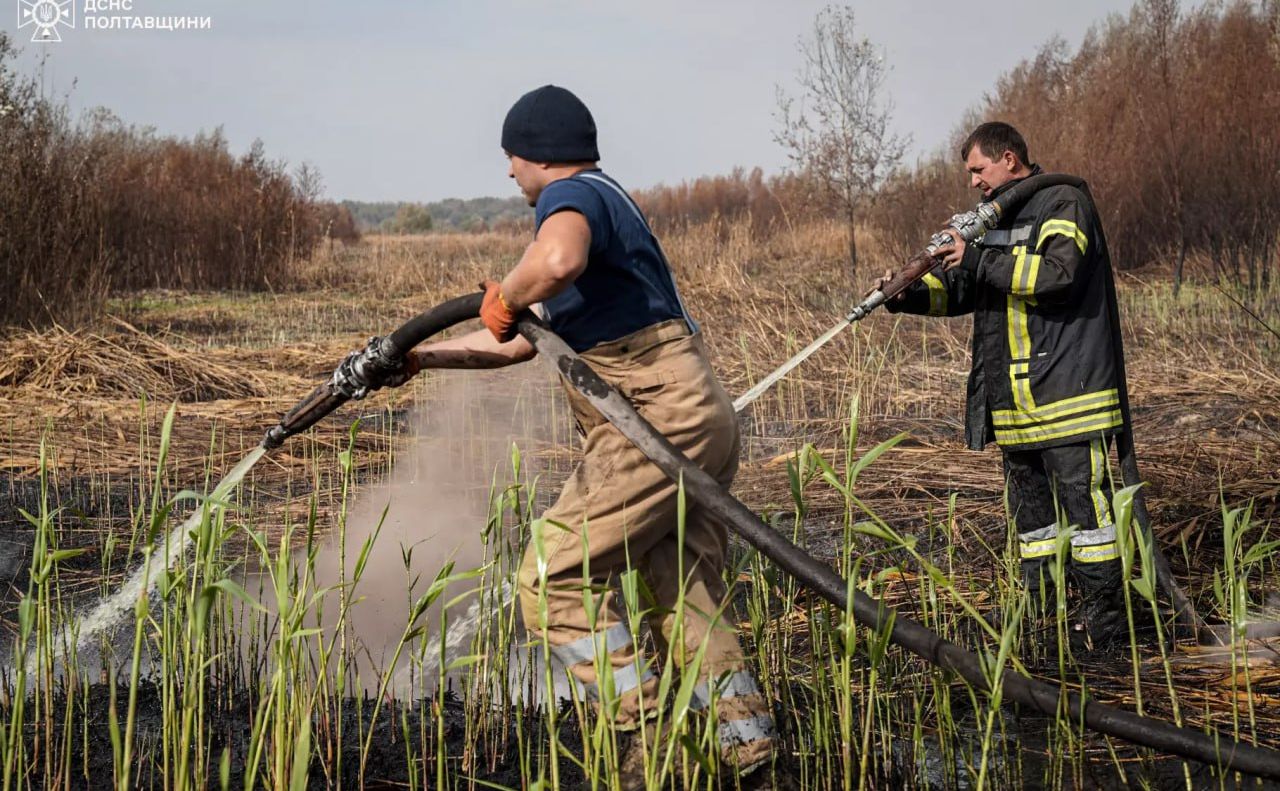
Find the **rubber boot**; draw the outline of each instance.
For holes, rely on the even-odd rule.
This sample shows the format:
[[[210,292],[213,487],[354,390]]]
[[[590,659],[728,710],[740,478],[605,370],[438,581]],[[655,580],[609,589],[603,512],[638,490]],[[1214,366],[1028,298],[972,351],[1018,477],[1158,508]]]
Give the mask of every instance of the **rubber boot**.
[[[1121,562],[1117,558],[1081,563],[1077,558],[1073,563],[1073,575],[1082,599],[1082,620],[1073,626],[1073,649],[1082,643],[1086,649],[1095,651],[1104,650],[1123,639],[1126,633],[1127,619],[1123,595]]]

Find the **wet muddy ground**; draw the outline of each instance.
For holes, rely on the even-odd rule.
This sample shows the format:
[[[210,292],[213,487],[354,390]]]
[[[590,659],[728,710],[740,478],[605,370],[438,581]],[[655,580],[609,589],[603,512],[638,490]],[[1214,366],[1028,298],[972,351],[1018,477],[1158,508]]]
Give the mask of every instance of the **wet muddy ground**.
[[[345,700],[341,728],[346,735],[375,731],[363,773],[365,787],[409,787],[411,764],[429,788],[436,769],[437,739],[443,739],[449,776],[472,778],[482,787],[524,788],[517,739],[533,744],[546,742],[545,719],[537,709],[512,713],[520,719],[518,734],[514,719],[505,736],[482,746],[469,742],[462,702],[451,692],[441,698],[385,702],[374,724],[372,698]],[[115,763],[108,724],[113,707],[122,721],[128,688],[117,688],[114,698],[109,684],[99,681],[78,686],[70,702],[62,691],[54,700],[51,732],[56,740],[70,736],[73,770],[64,788],[101,788]],[[121,486],[107,491],[74,478],[48,490],[50,506],[59,509],[63,528],[62,547],[80,546],[89,551],[67,562],[60,571],[85,600],[92,598],[101,577],[101,522],[126,521],[137,493]],[[1150,788],[1185,787],[1188,777],[1192,788],[1219,788],[1222,783],[1207,768],[1171,760],[1146,758],[1122,744],[1113,745],[1125,768],[1116,770],[1100,741],[1091,749],[1099,760],[1083,761],[1063,783],[1068,786],[1105,789],[1129,788],[1145,782]],[[38,480],[10,479],[0,484],[0,534],[5,536],[0,562],[0,608],[7,650],[16,602],[26,588],[32,527],[20,514],[39,512],[41,495]],[[242,689],[217,689],[205,713],[210,757],[229,756],[231,788],[243,788],[248,742],[259,686],[246,683]],[[1049,724],[1042,716],[1022,716],[1013,708],[990,772],[996,787],[1054,788],[1040,779],[1049,759],[1044,734]],[[917,742],[897,740],[892,743],[893,764],[901,775],[879,778],[873,787],[893,788],[922,785],[969,788],[965,766],[974,756],[944,755],[927,733]],[[340,757],[331,747],[338,723],[316,717],[314,754],[309,788],[358,787],[361,776],[359,739],[344,738]],[[141,788],[159,786],[162,773],[157,746],[164,718],[155,678],[139,686],[135,785]],[[793,776],[798,766],[795,756],[781,755],[774,769],[775,779],[755,778],[743,788],[768,787],[769,781],[799,789]],[[579,728],[571,709],[563,710],[560,742],[580,755]],[[976,751],[982,729],[971,711],[951,712]],[[578,765],[563,758],[560,769],[564,788],[591,787]],[[1096,667],[1127,660],[1121,650],[1112,657],[1097,655],[1090,660]],[[32,745],[48,734],[44,724],[27,728]],[[63,732],[68,704],[73,712],[71,735]],[[216,765],[210,773],[209,788],[218,787],[221,781]]]
[[[513,724],[492,749],[469,740],[462,702],[450,692],[439,700],[423,699],[410,703],[391,701],[381,706],[362,775],[359,740],[349,735],[368,733],[375,703],[370,698],[345,700],[341,728],[347,737],[340,756],[328,748],[338,723],[317,717],[308,789],[359,788],[361,777],[368,788],[409,788],[412,759],[418,787],[434,787],[438,738],[443,738],[449,777],[475,781],[478,788],[528,788],[520,763],[518,737],[528,744],[546,743],[545,721],[540,711],[521,712],[521,735]],[[1277,789],[1279,784],[1247,781],[1240,787],[1230,778],[1218,778],[1208,767],[1140,754],[1120,744],[1113,745],[1122,764],[1120,770],[1109,760],[1088,760],[1068,769],[1061,779],[1047,782],[1042,775],[1049,762],[1043,735],[1048,722],[1041,716],[1022,717],[1011,707],[1005,732],[997,737],[987,774],[990,787],[1034,789],[1223,788]],[[73,703],[76,713],[72,743],[72,772],[59,787],[88,790],[106,788],[114,766],[108,723],[112,705],[122,717],[129,691],[119,687],[113,704],[110,686],[99,682],[77,690]],[[981,729],[971,713],[957,712],[962,727],[971,734],[970,755],[944,754],[926,732],[918,741],[897,740],[892,743],[894,774],[872,780],[871,788],[974,787],[964,768],[977,760]],[[229,788],[243,788],[249,736],[256,702],[250,695],[236,693],[231,706],[211,706],[206,713],[209,753],[216,761],[228,753]],[[140,684],[137,705],[137,756],[132,784],[138,788],[161,787],[161,770],[157,746],[163,723],[159,689],[152,683]],[[772,769],[741,781],[741,789],[803,789],[795,757],[780,754]],[[573,712],[566,706],[561,712],[560,742],[570,754],[581,755],[580,729]],[[565,757],[558,766],[563,789],[585,789],[593,787],[578,765]],[[217,766],[211,770],[208,788],[219,788],[221,779]],[[60,718],[55,719],[51,732],[56,740],[65,737]],[[56,711],[64,711],[68,701],[61,695],[54,699]],[[724,777],[720,788],[739,788],[736,780]],[[44,733],[33,726],[27,733],[32,743]],[[1088,751],[1106,752],[1100,743]]]

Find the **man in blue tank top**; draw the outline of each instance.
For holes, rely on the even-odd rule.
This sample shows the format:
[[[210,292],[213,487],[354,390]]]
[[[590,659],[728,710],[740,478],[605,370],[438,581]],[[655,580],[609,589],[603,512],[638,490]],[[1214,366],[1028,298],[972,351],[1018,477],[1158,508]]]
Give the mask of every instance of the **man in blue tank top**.
[[[667,657],[647,657],[633,639],[642,625],[628,623],[616,586],[627,569],[638,570],[652,599],[641,603],[658,653],[672,652],[676,667],[688,668],[701,651],[691,708],[716,710],[721,759],[743,774],[765,763],[772,754],[774,727],[769,706],[746,663],[733,624],[724,615],[726,589],[722,577],[728,541],[725,528],[696,506],[686,510],[684,541],[677,539],[677,486],[566,384],[566,393],[583,435],[583,458],[552,507],[537,522],[519,574],[519,595],[524,621],[619,730],[648,731],[615,758],[622,788],[643,788],[645,748],[657,755],[652,719],[659,713],[658,677]],[[713,373],[698,329],[682,302],[667,260],[643,215],[623,188],[599,169],[595,122],[585,105],[569,91],[549,84],[522,96],[510,110],[503,125],[502,144],[510,162],[509,173],[535,211],[535,239],[502,282],[488,281],[481,317],[487,329],[418,349],[408,368],[495,368],[529,360],[536,352],[513,328],[519,311],[538,309],[553,329],[682,452],[727,487],[736,473],[740,437],[731,401]]]

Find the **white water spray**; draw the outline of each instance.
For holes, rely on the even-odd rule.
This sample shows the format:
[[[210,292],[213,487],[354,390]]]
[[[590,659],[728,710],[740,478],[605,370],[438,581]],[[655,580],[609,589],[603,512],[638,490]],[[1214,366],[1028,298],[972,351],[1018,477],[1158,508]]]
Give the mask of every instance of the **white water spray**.
[[[149,563],[144,561],[113,594],[100,600],[96,606],[81,618],[76,650],[85,650],[98,635],[120,623],[127,614],[131,613],[140,596],[150,595],[162,575],[184,557],[194,532],[204,517],[204,507],[197,507],[195,511],[172,531],[165,540],[156,545]],[[210,515],[225,501],[245,476],[267,452],[266,448],[259,446],[249,453],[221,479],[210,494]],[[57,640],[55,660],[60,659],[66,640]],[[28,672],[32,671],[33,657],[28,657]]]

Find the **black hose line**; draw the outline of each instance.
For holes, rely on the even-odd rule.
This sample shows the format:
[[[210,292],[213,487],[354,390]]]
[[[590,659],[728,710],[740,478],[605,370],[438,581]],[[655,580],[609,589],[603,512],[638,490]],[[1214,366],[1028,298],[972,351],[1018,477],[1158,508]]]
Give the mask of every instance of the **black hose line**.
[[[890,640],[937,666],[954,671],[974,687],[988,693],[992,690],[980,658],[860,591],[779,534],[684,455],[637,413],[630,403],[598,375],[540,320],[527,312],[518,320],[518,330],[544,358],[552,361],[565,380],[672,480],[683,481],[686,494],[781,568],[828,601],[846,611],[867,628],[882,630],[892,622]],[[1205,733],[1084,699],[1079,694],[1005,670],[997,681],[1005,700],[1014,701],[1051,717],[1066,716],[1098,732],[1212,766],[1280,781],[1280,752]]]
[[[480,292],[475,292],[449,300],[411,319],[384,338],[383,350],[386,355],[398,358],[402,357],[419,344],[442,331],[466,320],[478,317],[484,294]]]
[[[420,343],[450,327],[478,316],[484,293],[471,293],[444,302],[414,317],[385,337],[372,339],[365,350],[348,356],[328,380],[317,387],[282,417],[279,423],[268,431],[261,443],[268,451],[279,447],[289,438],[304,431],[353,398],[360,398],[380,385],[385,371],[398,368],[406,354]]]
[[[1078,176],[1062,173],[1043,173],[1025,178],[990,201],[995,207],[998,216],[1003,217],[1009,212],[1018,208],[1028,199],[1038,191],[1048,187],[1065,185],[1086,191],[1086,182]]]

